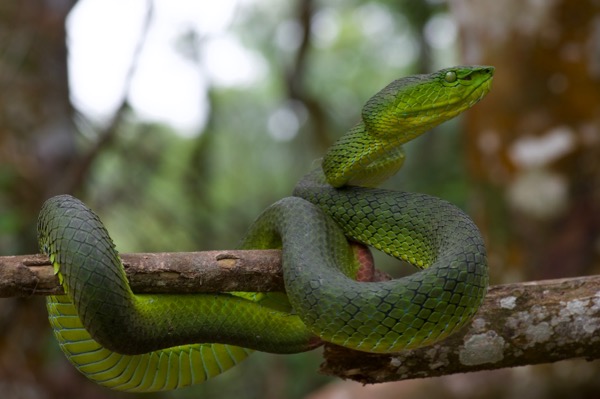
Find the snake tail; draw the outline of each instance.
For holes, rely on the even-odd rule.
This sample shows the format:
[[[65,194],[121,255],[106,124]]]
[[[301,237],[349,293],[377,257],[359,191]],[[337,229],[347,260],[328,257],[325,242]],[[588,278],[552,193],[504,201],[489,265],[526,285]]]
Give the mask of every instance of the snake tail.
[[[171,390],[201,383],[228,370],[248,357],[253,351],[249,349],[232,345],[212,344],[199,344],[178,346],[137,355],[125,355],[106,349],[93,338],[83,325],[73,304],[67,295],[47,297],[47,307],[51,327],[62,351],[73,366],[90,380],[111,389],[132,392],[150,392]]]

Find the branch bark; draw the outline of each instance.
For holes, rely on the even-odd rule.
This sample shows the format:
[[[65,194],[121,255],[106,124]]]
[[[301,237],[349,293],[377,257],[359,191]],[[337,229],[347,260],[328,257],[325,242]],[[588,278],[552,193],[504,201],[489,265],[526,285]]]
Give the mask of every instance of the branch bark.
[[[376,383],[437,376],[460,373],[553,362],[566,359],[584,357],[589,360],[600,359],[600,276],[592,276],[491,286],[484,303],[468,327],[433,346],[384,355],[358,352],[326,344],[324,354],[325,361],[321,367],[322,373],[365,383]]]
[[[392,354],[372,354],[354,351],[327,344],[324,353],[325,360],[320,372],[365,383],[376,383],[551,362],[580,357],[591,360],[600,358],[600,276],[582,277],[491,286],[481,308],[469,326],[436,345]],[[251,291],[284,291],[280,250],[252,250],[248,251],[215,251],[184,253],[147,253],[122,255],[130,283],[135,293],[173,293]],[[40,255],[0,257],[0,297],[58,294],[62,292],[47,257]]]
[[[279,250],[233,250],[229,251],[214,251],[179,253],[150,253],[120,254],[132,288],[135,293],[175,293],[250,291],[284,291],[284,286],[281,271],[281,255]],[[63,293],[48,257],[43,255],[0,256],[0,298],[59,294]]]

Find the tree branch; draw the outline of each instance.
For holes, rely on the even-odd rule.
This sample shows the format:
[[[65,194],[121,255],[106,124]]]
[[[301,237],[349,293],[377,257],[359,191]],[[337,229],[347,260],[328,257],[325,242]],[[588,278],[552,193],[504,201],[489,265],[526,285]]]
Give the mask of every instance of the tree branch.
[[[372,354],[354,351],[327,344],[324,353],[325,361],[321,367],[323,373],[366,383],[375,383],[552,362],[571,358],[584,357],[590,360],[600,358],[600,276],[573,278],[491,286],[481,308],[468,327],[433,346],[391,354]],[[187,253],[159,253],[123,254],[122,258],[134,292],[177,293],[243,291],[283,291],[280,250],[252,250],[248,251],[214,251]],[[62,292],[47,257],[40,255],[0,257],[0,297],[58,294]]]
[[[137,293],[175,293],[251,291],[283,291],[284,287],[281,272],[281,256],[278,250],[233,250],[180,253],[150,253],[120,254],[133,291]],[[44,255],[0,256],[0,298],[39,295],[62,294],[62,290],[48,258]]]
[[[482,306],[469,326],[436,345],[385,355],[362,353],[326,344],[321,372],[365,383],[376,383],[437,376],[460,373],[553,362],[573,358],[584,357],[589,360],[600,359],[600,276],[583,277],[491,286]]]

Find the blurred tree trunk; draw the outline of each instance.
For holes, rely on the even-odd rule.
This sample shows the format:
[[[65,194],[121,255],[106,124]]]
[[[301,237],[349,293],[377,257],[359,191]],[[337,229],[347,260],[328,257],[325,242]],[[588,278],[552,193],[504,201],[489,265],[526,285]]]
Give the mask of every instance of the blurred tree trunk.
[[[493,89],[489,96],[466,116],[465,136],[472,187],[472,214],[486,237],[493,283],[500,283],[584,275],[598,272],[600,264],[600,19],[600,3],[589,0],[576,1],[562,0],[547,2],[453,0],[451,10],[459,25],[464,62],[470,64],[490,64],[496,67]],[[555,368],[549,368],[547,384],[561,392]],[[577,379],[579,394],[593,383]],[[554,390],[549,389],[546,397],[553,397]],[[568,362],[562,366],[562,371],[570,367]],[[574,388],[571,397],[578,396]]]
[[[3,2],[0,6],[0,31],[2,55],[0,59],[0,84],[2,94],[0,101],[0,199],[3,224],[1,232],[7,235],[0,240],[0,251],[4,253],[35,252],[35,218],[43,200],[53,193],[54,189],[65,173],[65,168],[73,160],[75,148],[67,79],[67,59],[65,25],[66,16],[72,6],[73,1],[28,0],[16,2]]]
[[[37,213],[43,201],[55,191],[75,155],[75,140],[68,92],[65,19],[74,2],[69,0],[26,0],[22,1],[4,1],[0,3],[0,157],[0,253],[9,254],[37,252],[35,234]],[[0,301],[0,396],[7,398],[17,397],[54,398],[52,388],[61,385],[60,367],[49,369],[45,359],[48,353],[48,324],[42,300],[29,299],[25,300],[12,299]],[[52,375],[53,384],[46,385],[45,375]]]
[[[497,67],[492,93],[468,116],[466,128],[470,170],[476,189],[477,222],[483,227],[487,235],[495,282],[576,276],[598,272],[600,263],[600,25],[598,18],[600,5],[593,1],[522,2],[517,0],[506,2],[458,0],[452,2],[454,15],[459,19],[465,61],[469,63],[486,63]]]

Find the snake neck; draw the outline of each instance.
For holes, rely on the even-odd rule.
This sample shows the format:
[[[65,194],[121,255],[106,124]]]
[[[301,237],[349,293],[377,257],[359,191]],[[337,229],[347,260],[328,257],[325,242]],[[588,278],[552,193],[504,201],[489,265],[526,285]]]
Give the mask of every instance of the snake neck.
[[[339,187],[347,185],[370,187],[376,187],[397,172],[402,166],[405,158],[402,146],[407,136],[398,135],[384,138],[374,136],[367,131],[365,124],[361,121],[334,143],[323,159],[322,168],[327,181],[332,187]],[[419,135],[415,131],[413,135]]]

